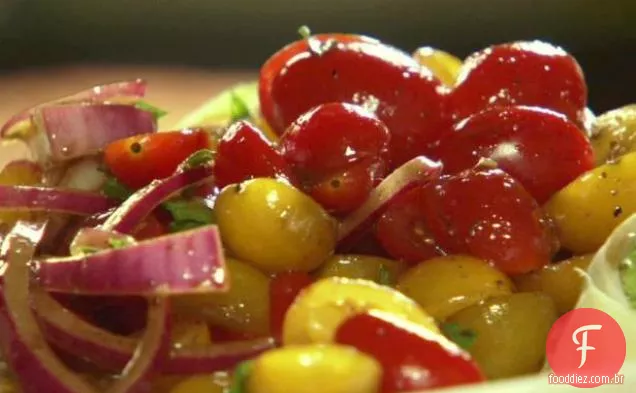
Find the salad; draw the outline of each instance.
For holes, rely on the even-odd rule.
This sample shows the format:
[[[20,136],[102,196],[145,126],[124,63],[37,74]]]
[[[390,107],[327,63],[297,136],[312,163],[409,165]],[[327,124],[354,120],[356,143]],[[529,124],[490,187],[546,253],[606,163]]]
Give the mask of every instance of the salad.
[[[584,73],[574,58],[560,47],[538,41],[497,44],[462,59],[426,46],[410,54],[369,37],[351,34],[312,34],[304,27],[300,39],[278,50],[261,66],[259,81],[232,87],[170,127],[160,123],[166,112],[145,100],[146,83],[139,79],[106,84],[29,108],[8,120],[0,130],[0,350],[7,369],[0,368],[0,392],[109,393],[155,392],[166,393],[397,393],[482,383],[538,373],[544,368],[546,339],[553,322],[575,307],[600,307],[620,322],[627,336],[628,358],[636,356],[634,336],[636,293],[636,218],[636,106],[625,106],[596,117],[588,107]]]

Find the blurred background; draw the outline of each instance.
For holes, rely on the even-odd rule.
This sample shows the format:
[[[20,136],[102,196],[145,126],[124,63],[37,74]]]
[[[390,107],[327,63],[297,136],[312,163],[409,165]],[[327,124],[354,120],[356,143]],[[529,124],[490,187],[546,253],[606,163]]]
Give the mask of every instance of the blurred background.
[[[562,46],[576,56],[584,70],[589,83],[591,107],[597,112],[635,101],[636,75],[636,1],[632,0],[114,0],[102,1],[80,0],[0,0],[0,116],[11,110],[92,84],[121,77],[139,76],[148,78],[159,101],[183,111],[231,83],[252,78],[261,63],[284,44],[297,39],[297,27],[305,23],[315,32],[356,32],[370,34],[410,52],[422,44],[438,47],[462,57],[491,44],[520,39],[543,39]]]

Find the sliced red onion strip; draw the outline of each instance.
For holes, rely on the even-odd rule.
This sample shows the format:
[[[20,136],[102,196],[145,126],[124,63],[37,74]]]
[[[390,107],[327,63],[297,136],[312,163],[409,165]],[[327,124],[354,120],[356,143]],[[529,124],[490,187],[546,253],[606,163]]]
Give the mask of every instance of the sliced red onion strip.
[[[38,132],[37,141],[31,144],[40,161],[49,161],[58,162],[89,155],[94,154],[110,143],[117,140],[140,134],[156,132],[156,121],[152,113],[129,105],[85,104],[69,104],[46,106],[36,109],[33,114],[33,120]],[[42,136],[46,136],[46,140],[42,141]]]
[[[163,202],[178,193],[189,187],[212,179],[213,173],[212,169],[208,166],[199,166],[182,172],[179,172],[167,178],[159,180],[155,180],[147,186],[137,191],[124,202],[108,219],[101,227],[106,230],[111,230],[127,234],[133,232],[137,225],[157,207]]]
[[[39,316],[44,333],[48,340],[62,349],[78,357],[92,362],[105,370],[120,370],[132,356],[136,343],[135,339],[114,334],[89,323],[85,321],[67,309],[45,292],[41,290],[36,290],[33,295],[33,305],[36,312]],[[202,373],[208,373],[228,369],[243,361],[274,347],[275,343],[272,338],[263,338],[248,341],[214,344],[208,347],[186,348],[174,347],[170,357],[161,368],[162,374],[186,375]]]
[[[24,393],[98,393],[95,389],[63,365],[49,347],[39,328],[30,306],[29,297],[29,289],[30,273],[28,265],[44,232],[44,225],[38,224],[30,225],[19,222],[5,239],[2,245],[2,261],[6,264],[0,297],[0,346],[11,369],[17,376]]]
[[[416,186],[427,183],[441,175],[442,169],[441,163],[433,161],[424,156],[419,156],[412,159],[393,171],[372,191],[365,202],[340,223],[338,231],[338,246],[345,249],[355,243],[360,237],[384,211],[392,199]]]
[[[168,299],[163,297],[157,297],[149,300],[149,305],[146,328],[142,336],[139,341],[134,354],[130,359],[120,376],[110,389],[108,389],[108,393],[132,393],[151,392],[151,383],[150,379],[157,370],[169,355],[171,347],[171,338],[170,319],[168,303]]]
[[[72,190],[32,186],[12,186],[0,185],[0,209],[21,210],[33,210],[59,212],[80,215],[92,215],[107,210],[115,205],[115,201],[98,194]]]
[[[179,294],[224,291],[228,286],[223,251],[220,236],[216,226],[210,225],[187,231],[163,236],[144,241],[124,248],[104,250],[93,254],[61,258],[52,258],[39,261],[33,266],[34,276],[40,286],[45,290],[53,292],[90,295],[132,295]]]
[[[67,103],[78,103],[88,101],[104,101],[112,98],[121,97],[133,97],[140,98],[145,96],[146,88],[146,81],[139,79],[134,80],[117,82],[104,85],[95,86],[81,92],[46,103],[37,106],[21,112],[15,115],[4,124],[0,130],[0,136],[5,137],[11,135],[18,124],[24,121],[30,121],[30,117],[37,108],[48,105]]]

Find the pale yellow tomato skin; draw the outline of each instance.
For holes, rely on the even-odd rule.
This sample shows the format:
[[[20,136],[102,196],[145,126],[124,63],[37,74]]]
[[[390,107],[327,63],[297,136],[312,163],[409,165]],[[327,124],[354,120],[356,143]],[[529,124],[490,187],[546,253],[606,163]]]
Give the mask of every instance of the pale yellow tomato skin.
[[[174,321],[172,328],[172,339],[175,346],[186,348],[190,348],[203,347],[212,345],[212,341],[208,324],[204,321],[200,320],[178,319]]]
[[[412,300],[393,288],[377,284],[371,281],[359,279],[350,279],[339,277],[333,277],[320,280],[308,287],[299,294],[288,310],[283,325],[283,341],[285,345],[320,343],[328,343],[333,342],[333,338],[339,325],[347,318],[358,313],[374,309],[388,312],[416,323],[435,333],[439,333],[438,327],[433,319]]]
[[[265,272],[300,271],[310,271],[315,269],[333,253],[336,240],[336,222],[313,199],[282,180],[258,178],[225,187],[221,192],[215,204],[215,211],[224,244],[233,256],[250,263]]]
[[[422,262],[410,269],[401,276],[397,285],[397,289],[417,302],[428,314],[441,321],[464,308],[489,298],[509,294],[514,291],[514,286],[508,277],[503,273],[484,261],[470,256],[462,255],[450,255],[435,258]]]
[[[178,314],[191,318],[201,318],[213,325],[223,327],[230,330],[263,336],[269,334],[269,287],[271,279],[257,269],[246,263],[229,257],[226,261],[230,283],[229,291],[222,293],[196,294],[173,297],[173,305]]]
[[[333,256],[323,263],[315,275],[318,279],[330,277],[342,277],[356,279],[364,279],[373,281],[377,283],[392,286],[396,283],[399,276],[405,270],[406,266],[404,262],[368,255],[342,254],[338,254]]]
[[[547,265],[541,269],[527,274],[514,277],[513,279],[518,290],[522,292],[535,292],[539,291],[544,293],[551,297],[555,304],[559,313],[564,314],[574,308],[583,289],[584,280],[578,269],[585,271],[593,258],[595,254],[586,254],[555,263]]]
[[[556,226],[556,231],[562,246],[576,255],[594,252],[603,244],[613,230],[628,217],[636,212],[636,153],[629,153],[610,163],[605,164],[585,173],[555,194],[544,206],[546,212],[553,220]]]
[[[168,391],[170,393],[228,393],[229,391],[230,379],[227,372],[220,372],[210,375],[199,375],[188,377],[179,382]]]
[[[590,140],[595,154],[596,164],[601,165],[607,162],[610,162],[625,154],[636,151],[636,104],[632,104],[609,111],[597,117],[594,121],[592,127],[592,136]]]
[[[534,373],[542,368],[545,357],[545,345],[550,328],[557,318],[557,310],[550,297],[542,293],[516,293],[502,297],[492,298],[481,303],[465,308],[448,319],[448,323],[453,323],[464,329],[468,329],[474,332],[476,338],[473,344],[467,349],[489,379],[494,379],[510,377]]]
[[[42,171],[34,163],[26,162],[14,162],[8,163],[0,172],[0,185],[22,185],[29,186],[41,184],[42,178]],[[30,220],[37,219],[41,214],[35,212],[23,211],[2,211],[0,214],[0,228],[10,228],[19,220]]]
[[[352,347],[330,344],[332,345],[313,345],[291,346],[269,351],[263,354],[254,361],[247,383],[247,393],[378,393],[380,385],[382,370],[378,362],[370,356],[357,351]]]
[[[420,47],[413,54],[414,59],[418,61],[422,65],[426,67],[446,86],[450,87],[455,86],[463,61],[450,53],[431,47]]]

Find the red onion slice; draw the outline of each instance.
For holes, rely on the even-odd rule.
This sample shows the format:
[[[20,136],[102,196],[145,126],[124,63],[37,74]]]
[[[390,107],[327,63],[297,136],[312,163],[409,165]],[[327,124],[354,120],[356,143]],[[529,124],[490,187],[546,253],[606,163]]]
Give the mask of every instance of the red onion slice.
[[[40,162],[58,162],[93,154],[97,152],[113,141],[136,135],[155,132],[156,128],[156,121],[152,113],[130,105],[82,104],[61,105],[47,106],[36,109],[33,114],[33,119],[37,132],[30,142],[31,147]]]
[[[97,393],[95,389],[64,366],[52,351],[42,335],[31,309],[29,299],[29,289],[30,273],[28,265],[44,232],[44,225],[38,224],[30,225],[18,222],[11,233],[6,237],[2,245],[1,258],[5,268],[0,297],[0,346],[11,369],[18,376],[23,393]]]
[[[33,186],[12,186],[0,185],[0,209],[21,210],[32,210],[58,212],[80,215],[91,215],[105,211],[114,206],[115,202],[99,194],[70,190],[43,187]]]
[[[161,297],[157,297],[149,300],[149,305],[146,328],[138,344],[134,354],[130,359],[123,371],[120,377],[108,391],[108,393],[132,393],[151,392],[152,387],[150,379],[169,355],[171,347],[171,337],[170,320],[168,302],[167,298]]]
[[[123,248],[105,250],[92,254],[61,258],[52,258],[39,261],[33,265],[34,276],[38,283],[44,290],[63,293],[91,295],[132,295],[179,294],[224,291],[228,288],[228,283],[221,241],[217,226],[209,225],[188,231],[158,237]]]
[[[145,187],[137,191],[124,202],[108,219],[102,226],[103,229],[115,231],[127,234],[132,232],[140,222],[165,200],[191,186],[193,186],[212,179],[213,172],[210,166],[199,166],[182,172],[179,172],[167,178],[159,180],[155,180]]]
[[[4,124],[0,130],[0,135],[4,137],[12,135],[14,131],[20,127],[19,123],[26,121],[30,121],[30,117],[37,108],[48,105],[67,103],[78,103],[88,101],[92,101],[99,102],[118,97],[131,97],[140,98],[145,96],[146,88],[146,81],[139,79],[134,80],[124,81],[96,86],[69,96],[58,99],[51,102],[45,103],[21,112],[15,115]]]
[[[80,229],[75,235],[70,245],[70,254],[73,256],[81,255],[91,251],[95,252],[100,250],[104,250],[114,248],[114,244],[122,244],[131,245],[136,243],[136,240],[131,236],[112,231],[107,231],[99,228],[85,227]]]
[[[382,213],[393,199],[416,186],[427,183],[441,175],[442,169],[442,164],[431,160],[422,155],[412,159],[393,171],[372,191],[366,201],[340,223],[338,231],[338,246],[345,249],[353,245]]]
[[[132,356],[137,341],[133,338],[117,335],[86,322],[67,309],[45,292],[41,290],[35,290],[33,297],[33,306],[40,319],[42,328],[48,340],[60,348],[78,357],[89,361],[106,370],[120,370]],[[186,348],[174,347],[170,357],[161,368],[162,374],[185,375],[207,373],[228,369],[243,361],[274,347],[275,343],[270,337],[246,341],[215,344],[208,347]]]

